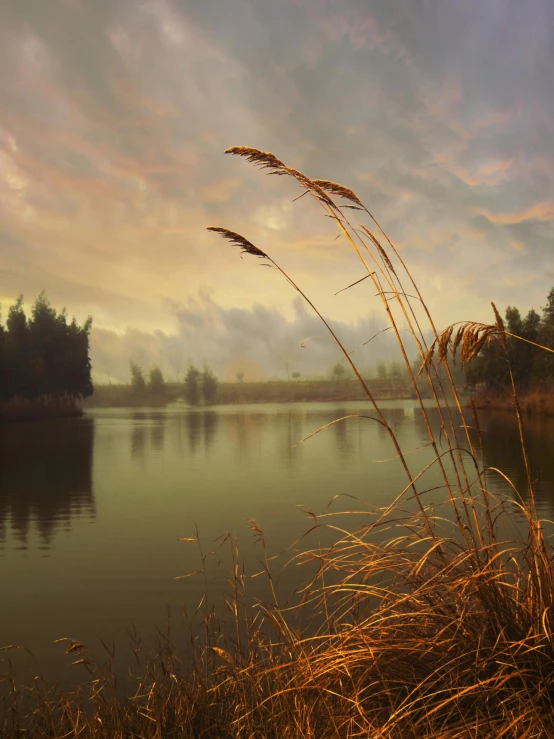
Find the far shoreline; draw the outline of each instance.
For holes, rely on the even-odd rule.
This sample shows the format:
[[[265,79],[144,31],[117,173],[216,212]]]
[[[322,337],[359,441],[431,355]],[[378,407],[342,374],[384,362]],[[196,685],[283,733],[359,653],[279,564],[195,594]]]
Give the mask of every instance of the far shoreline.
[[[268,404],[368,402],[368,398],[356,380],[317,380],[313,381],[273,381],[253,383],[220,383],[214,403],[193,405],[186,402],[183,386],[176,383],[168,385],[164,394],[135,393],[129,385],[99,386],[91,397],[80,402],[63,400],[13,402],[0,405],[0,424],[44,421],[57,419],[82,418],[88,410],[117,408],[126,409],[141,408],[160,409],[175,403],[182,403],[183,407],[208,409],[217,406],[259,405]],[[473,405],[477,411],[498,411],[514,413],[516,409],[513,398],[509,392],[479,391],[470,396],[460,387],[464,407],[469,408]],[[541,417],[554,416],[554,392],[548,391],[522,393],[518,398],[522,415]],[[398,382],[394,388],[389,381],[372,380],[368,384],[376,402],[391,401],[416,401],[416,395],[407,383]],[[422,400],[432,400],[424,394]]]
[[[276,403],[313,402],[342,402],[367,400],[367,396],[356,379],[350,380],[304,380],[253,382],[219,382],[216,396],[210,405],[230,405]],[[147,392],[137,393],[128,385],[97,386],[93,395],[81,403],[84,410],[96,408],[119,407],[123,408],[144,407],[160,408],[172,403],[182,401],[188,405],[183,384],[167,383],[164,394],[154,394]],[[369,383],[370,389],[376,400],[410,400],[416,397],[413,387],[402,380],[396,382],[375,380]]]

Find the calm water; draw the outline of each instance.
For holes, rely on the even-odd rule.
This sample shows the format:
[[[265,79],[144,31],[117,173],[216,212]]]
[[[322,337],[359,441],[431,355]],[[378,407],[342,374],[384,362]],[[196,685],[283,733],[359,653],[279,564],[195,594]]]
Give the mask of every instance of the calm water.
[[[302,507],[321,513],[335,496],[340,495],[330,510],[360,509],[360,502],[380,507],[392,500],[405,485],[405,477],[383,427],[369,419],[356,419],[336,424],[298,446],[299,440],[335,418],[355,412],[370,413],[362,403],[336,404],[231,406],[192,411],[180,406],[159,410],[96,410],[79,419],[9,425],[0,428],[0,644],[20,643],[32,649],[44,674],[57,674],[61,664],[70,660],[53,640],[67,635],[95,647],[100,637],[121,643],[129,626],[148,634],[164,623],[167,603],[175,610],[195,611],[204,588],[199,578],[174,579],[199,568],[198,548],[178,538],[194,536],[196,526],[205,550],[216,549],[210,560],[209,597],[221,608],[229,561],[228,544],[218,549],[217,537],[229,531],[237,538],[247,571],[254,571],[261,549],[247,523],[254,518],[263,530],[270,556],[284,552],[312,523]],[[543,418],[527,425],[529,448],[541,516],[554,519],[554,422]],[[500,468],[518,484],[524,479],[516,428],[508,414],[482,416],[485,462]],[[421,414],[410,401],[391,401],[385,409],[414,473],[432,459]],[[281,576],[281,591],[291,591],[300,583],[299,567],[288,567]],[[431,468],[424,481],[426,488],[440,484],[437,470]],[[251,582],[256,596],[266,596],[262,579]],[[492,478],[491,485],[499,490],[507,487],[500,478]],[[294,545],[278,562],[294,555]]]

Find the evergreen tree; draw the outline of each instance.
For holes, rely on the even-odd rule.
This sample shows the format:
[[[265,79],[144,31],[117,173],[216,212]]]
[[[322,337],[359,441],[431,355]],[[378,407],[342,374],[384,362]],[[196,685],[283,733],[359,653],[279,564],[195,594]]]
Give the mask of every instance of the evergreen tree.
[[[554,288],[552,288],[547,297],[547,305],[542,307],[543,315],[539,326],[538,335],[538,343],[554,350]],[[536,378],[540,384],[550,387],[554,384],[554,357],[551,353],[542,351],[536,354],[535,366],[534,367]]]
[[[332,371],[333,375],[336,379],[341,379],[345,372],[344,367],[341,363],[342,362],[337,362],[334,366]]]
[[[149,388],[153,393],[157,394],[161,394],[165,393],[166,387],[164,378],[160,368],[156,366],[151,369],[149,376]]]
[[[388,371],[386,366],[384,362],[380,361],[377,365],[377,375],[380,380],[386,380],[388,377]]]
[[[7,333],[2,324],[1,315],[0,313],[0,401],[2,401],[7,390],[8,384],[8,369],[7,346]]]
[[[184,380],[185,394],[187,401],[190,405],[197,405],[200,398],[200,386],[199,388],[200,373],[198,369],[191,363],[188,368],[187,373]]]
[[[18,396],[28,398],[34,396],[31,380],[31,366],[29,332],[27,320],[23,307],[23,295],[20,295],[15,304],[10,307],[6,324],[7,334],[6,348],[8,381],[7,386],[7,399]]]
[[[481,384],[488,390],[500,390],[511,387],[510,372],[511,367],[516,389],[527,390],[531,387],[551,388],[554,384],[554,356],[517,338],[518,337],[554,349],[554,287],[547,296],[547,304],[543,308],[542,317],[532,308],[523,319],[517,307],[508,306],[505,315],[505,329],[511,336],[506,336],[507,356],[499,339],[493,339],[485,344],[479,354],[471,363],[466,371],[467,385],[474,386]]]
[[[46,397],[57,399],[65,397],[70,399],[86,397],[93,393],[89,352],[89,337],[92,321],[90,316],[82,327],[74,320],[68,326],[65,309],[59,315],[51,305],[43,290],[34,303],[29,321],[23,311],[23,295],[10,308],[5,328],[0,325],[0,398],[5,401],[19,396],[30,400]]]
[[[146,382],[142,368],[138,364],[132,360],[130,360],[131,381],[131,385],[133,392],[139,394],[143,394],[146,390]]]
[[[202,392],[205,403],[210,404],[214,402],[217,394],[218,384],[218,380],[210,369],[205,364],[203,370],[201,377],[202,385]]]

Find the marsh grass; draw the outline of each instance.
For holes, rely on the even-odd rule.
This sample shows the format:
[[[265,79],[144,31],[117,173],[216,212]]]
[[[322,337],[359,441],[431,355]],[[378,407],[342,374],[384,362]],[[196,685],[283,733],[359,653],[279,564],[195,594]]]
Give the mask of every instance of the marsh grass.
[[[547,415],[554,416],[554,392],[550,391],[530,391],[520,395],[519,400],[521,411],[525,414],[541,416]],[[500,391],[488,391],[482,390],[474,393],[474,402],[477,409],[484,409],[514,411],[514,405],[513,398],[510,392],[506,390]]]
[[[228,610],[231,618],[224,629],[204,596],[199,607],[203,629],[201,636],[192,628],[189,655],[179,660],[170,633],[160,637],[155,652],[145,656],[136,645],[136,691],[125,698],[117,694],[110,659],[104,669],[83,645],[68,641],[66,650],[91,674],[87,684],[72,694],[49,692],[39,679],[26,691],[17,685],[9,666],[4,675],[3,736],[63,737],[380,737],[387,738],[436,737],[554,737],[554,655],[552,629],[554,590],[551,551],[536,511],[530,474],[522,491],[512,487],[510,498],[493,494],[487,481],[503,472],[480,464],[478,416],[466,417],[450,372],[451,353],[461,349],[461,362],[468,361],[490,337],[505,338],[505,330],[496,310],[493,324],[468,324],[439,333],[413,278],[391,241],[351,189],[326,180],[311,180],[268,153],[244,146],[228,150],[275,174],[292,178],[335,224],[345,245],[352,248],[367,276],[353,285],[372,283],[398,341],[427,432],[433,459],[421,470],[406,456],[371,390],[338,337],[298,284],[264,251],[236,232],[218,226],[211,229],[282,275],[319,316],[357,378],[374,415],[354,414],[362,422],[379,423],[388,435],[405,474],[405,486],[388,508],[369,511],[367,507],[340,514],[310,514],[319,544],[292,560],[306,569],[306,582],[295,603],[280,604],[271,560],[263,554],[259,576],[266,579],[270,595],[264,602],[250,603],[247,577],[231,540]],[[407,358],[415,349],[421,358],[421,370],[439,420],[440,434],[435,433],[416,377]],[[206,554],[197,534],[184,544],[199,547],[201,566],[195,576],[206,578]],[[523,457],[527,466],[521,409],[513,392]],[[439,481],[432,491],[425,487],[429,468],[438,470]],[[263,534],[253,521],[251,527],[265,553]],[[370,224],[354,224],[347,207]]]

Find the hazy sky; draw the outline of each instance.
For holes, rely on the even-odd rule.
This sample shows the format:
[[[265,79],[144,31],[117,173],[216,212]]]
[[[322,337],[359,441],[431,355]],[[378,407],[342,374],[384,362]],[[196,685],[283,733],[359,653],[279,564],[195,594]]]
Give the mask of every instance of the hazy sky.
[[[279,275],[246,258],[204,227],[219,224],[240,232],[279,261],[354,343],[385,322],[368,283],[334,297],[335,292],[363,275],[356,260],[312,201],[290,202],[300,193],[293,180],[265,176],[243,160],[222,154],[228,146],[244,144],[268,150],[311,177],[331,179],[351,186],[382,222],[410,264],[440,326],[466,318],[490,320],[489,302],[539,308],[554,283],[554,3],[546,0],[144,0],[3,0],[0,4],[0,294],[4,312],[20,291],[30,303],[44,287],[53,304],[82,319],[92,313],[94,372],[125,379],[128,356],[169,366],[206,359],[222,372],[238,363],[270,373],[316,326]],[[300,370],[326,372],[328,359],[308,346],[296,361]]]

